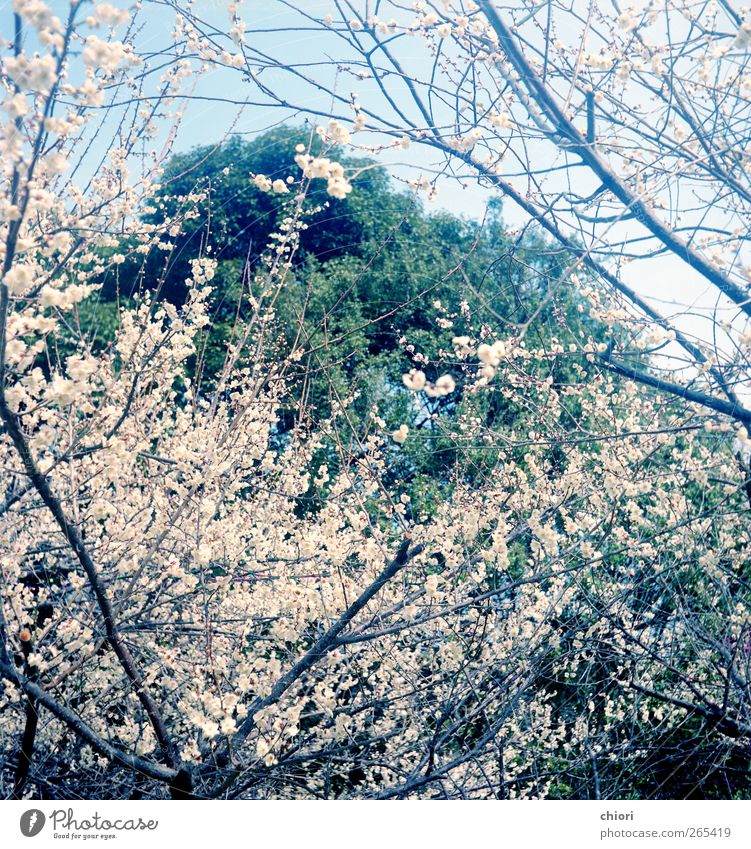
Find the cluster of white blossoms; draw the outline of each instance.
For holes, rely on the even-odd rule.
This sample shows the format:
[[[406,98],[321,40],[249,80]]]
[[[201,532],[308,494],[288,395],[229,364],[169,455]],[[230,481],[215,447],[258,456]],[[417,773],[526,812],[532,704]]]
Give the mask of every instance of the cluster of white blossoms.
[[[40,0],[14,0],[12,4],[13,12],[39,32],[42,42],[45,46],[59,48],[61,42],[55,36],[60,34],[62,30],[62,23],[58,16],[54,15],[50,7]]]
[[[508,356],[508,348],[506,342],[499,340],[492,344],[482,343],[477,347],[476,355],[481,364],[480,370],[481,376],[487,380],[492,379],[495,375],[497,368],[503,359]]]
[[[406,441],[409,434],[409,427],[405,424],[401,424],[398,429],[394,430],[391,435],[392,439],[398,444],[404,444]]]
[[[124,25],[130,20],[130,14],[127,9],[118,8],[108,3],[102,3],[96,5],[94,9],[94,13],[86,18],[87,25],[92,28],[96,28],[103,25],[114,29]]]
[[[85,65],[98,70],[106,74],[112,74],[121,62],[128,60],[135,65],[140,64],[140,58],[122,42],[105,40],[91,33],[86,40],[86,45],[83,51],[83,60]]]
[[[331,119],[326,127],[318,127],[316,131],[319,136],[327,142],[334,144],[348,145],[351,140],[351,133],[345,126],[335,119]]]
[[[255,174],[252,178],[252,182],[257,188],[266,193],[285,194],[289,193],[289,185],[293,183],[293,178],[290,177],[285,180],[280,178],[273,179],[263,174]]]
[[[57,63],[52,55],[26,57],[25,53],[5,59],[3,65],[5,71],[17,86],[23,90],[46,93],[57,80]]]
[[[19,263],[13,267],[3,276],[2,281],[11,295],[20,295],[24,294],[33,288],[37,279],[38,273],[38,268],[32,263]]]
[[[417,369],[411,369],[408,373],[402,376],[402,380],[405,386],[410,390],[414,392],[421,392],[425,387],[427,380],[425,373],[421,370]]]
[[[402,377],[402,381],[407,388],[413,392],[424,392],[429,398],[437,398],[449,395],[455,391],[456,387],[456,383],[453,377],[449,374],[442,374],[434,383],[427,380],[425,373],[421,370],[417,369],[413,369]]]
[[[352,192],[352,186],[346,177],[344,168],[341,163],[335,162],[324,156],[314,156],[305,152],[304,145],[297,145],[295,161],[302,171],[305,179],[327,179],[327,193],[337,199],[343,200]]]

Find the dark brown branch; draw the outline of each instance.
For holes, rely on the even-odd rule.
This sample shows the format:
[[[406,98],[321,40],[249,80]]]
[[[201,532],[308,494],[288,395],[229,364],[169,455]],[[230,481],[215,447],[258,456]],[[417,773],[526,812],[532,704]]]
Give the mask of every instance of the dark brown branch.
[[[715,723],[720,732],[733,738],[743,737],[751,735],[751,726],[732,719],[719,705],[714,705],[708,708],[656,691],[647,688],[632,682],[631,688],[648,696],[684,709],[689,712],[703,717]]]
[[[751,413],[740,405],[731,403],[699,391],[694,390],[649,374],[643,371],[610,359],[598,357],[597,362],[605,368],[623,376],[673,395],[688,401],[701,405],[746,424],[751,424]]]
[[[71,710],[57,701],[35,683],[23,677],[12,667],[0,662],[0,675],[15,684],[69,727],[83,740],[100,754],[125,767],[142,773],[147,776],[156,780],[171,783],[178,775],[178,770],[154,763],[146,759],[124,752],[101,738]]]
[[[21,800],[31,767],[38,723],[37,699],[32,695],[27,693],[27,702],[25,716],[25,722],[14,780],[14,786],[12,792],[12,798]],[[27,663],[32,650],[31,634],[25,629],[19,634],[25,663],[25,669],[28,681],[33,683],[36,679],[36,670]]]

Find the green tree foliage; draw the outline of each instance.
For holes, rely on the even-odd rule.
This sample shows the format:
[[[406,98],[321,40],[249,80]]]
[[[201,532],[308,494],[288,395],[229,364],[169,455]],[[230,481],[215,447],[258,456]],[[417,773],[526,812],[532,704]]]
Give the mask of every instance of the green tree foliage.
[[[512,428],[522,422],[524,410],[499,400],[498,392],[466,399],[462,390],[467,365],[456,360],[457,391],[439,399],[419,398],[404,388],[401,376],[416,366],[432,381],[440,377],[435,365],[457,336],[469,336],[475,344],[509,336],[533,316],[524,344],[545,346],[553,334],[559,339],[605,338],[606,329],[590,320],[568,278],[571,258],[533,233],[509,234],[504,227],[499,204],[490,206],[485,222],[468,221],[445,211],[429,212],[420,200],[391,181],[386,172],[367,160],[347,158],[338,150],[335,157],[356,173],[353,192],[344,200],[334,200],[315,187],[307,200],[313,210],[302,233],[293,271],[276,304],[284,348],[300,334],[311,351],[299,370],[307,376],[297,395],[307,414],[319,419],[330,414],[333,405],[355,395],[339,438],[355,452],[372,424],[365,415],[375,404],[387,428],[406,423],[422,437],[394,450],[393,476],[410,483],[415,509],[427,509],[452,475],[472,478],[493,471],[498,459],[492,451],[457,449],[459,421],[471,414],[492,427]],[[205,336],[195,363],[196,377],[209,392],[221,367],[228,338],[248,307],[246,287],[259,260],[286,211],[280,196],[257,189],[251,175],[262,173],[273,179],[299,178],[294,146],[304,144],[316,152],[320,140],[300,128],[275,129],[249,142],[236,137],[218,146],[198,148],[171,159],[148,221],[161,227],[167,218],[181,221],[165,239],[164,249],[142,256],[125,250],[126,262],[111,266],[103,280],[101,309],[117,298],[133,298],[146,289],[176,304],[183,299],[191,260],[206,252],[218,262],[212,324]],[[567,366],[559,359],[551,374],[556,384],[567,381]],[[287,425],[292,426],[300,411],[290,411]]]

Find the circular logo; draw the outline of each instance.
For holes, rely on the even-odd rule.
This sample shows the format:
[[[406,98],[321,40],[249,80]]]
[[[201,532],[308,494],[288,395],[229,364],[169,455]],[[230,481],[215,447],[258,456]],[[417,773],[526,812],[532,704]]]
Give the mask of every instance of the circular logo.
[[[45,823],[45,814],[40,810],[34,808],[23,813],[20,820],[20,828],[23,835],[29,837],[33,837],[39,834],[43,828]]]

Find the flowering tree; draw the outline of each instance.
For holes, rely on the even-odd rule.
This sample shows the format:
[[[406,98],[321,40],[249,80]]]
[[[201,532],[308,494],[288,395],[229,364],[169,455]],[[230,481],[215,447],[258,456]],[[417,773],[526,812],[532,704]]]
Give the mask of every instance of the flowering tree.
[[[94,293],[106,265],[156,253],[169,260],[173,240],[196,214],[200,197],[188,192],[156,224],[149,222],[194,62],[251,70],[244,25],[233,5],[231,33],[202,33],[187,14],[176,15],[170,53],[145,50],[131,16],[108,5],[72,5],[64,23],[38,0],[17,0],[14,37],[3,58],[2,282],[0,286],[0,444],[5,490],[0,510],[0,639],[2,784],[5,795],[239,798],[424,797],[487,798],[745,793],[749,756],[749,496],[738,472],[733,428],[744,408],[711,392],[732,391],[730,376],[713,363],[700,378],[715,385],[668,391],[650,370],[644,322],[624,315],[620,298],[627,293],[591,247],[563,234],[584,309],[611,329],[613,345],[632,345],[647,391],[619,377],[608,344],[570,329],[561,313],[557,334],[538,342],[533,315],[523,327],[493,326],[467,309],[441,316],[434,329],[443,351],[431,359],[407,344],[402,384],[381,386],[382,395],[402,391],[422,424],[385,422],[376,396],[366,420],[349,415],[355,397],[331,381],[331,410],[323,417],[296,401],[306,371],[324,370],[321,349],[301,321],[293,345],[282,344],[275,309],[283,288],[295,285],[295,254],[312,208],[310,186],[323,185],[332,205],[357,191],[357,176],[333,157],[333,145],[351,142],[351,132],[336,116],[320,128],[323,150],[297,149],[295,173],[247,175],[257,189],[278,200],[283,213],[261,262],[248,269],[244,308],[211,388],[191,378],[190,361],[211,329],[210,299],[216,267],[209,233],[177,306],[153,294],[121,307],[113,344],[97,348],[79,320],[79,306]],[[408,449],[428,452],[437,437],[450,440],[455,454],[441,502],[423,511],[388,470]],[[420,9],[421,38],[492,39],[492,16],[466,25]],[[427,128],[438,145],[474,164],[474,146],[444,137],[437,120]],[[520,411],[510,426],[500,427],[484,415],[490,400]],[[351,45],[367,24],[355,17],[344,33]],[[280,409],[294,406],[295,427],[279,428]],[[369,22],[367,32],[389,35],[398,24]],[[314,461],[323,444],[336,460],[325,467]],[[438,404],[454,405],[451,422],[437,414]],[[353,128],[373,120],[358,105]],[[419,132],[402,120],[398,137]],[[536,220],[552,227],[553,208]],[[478,475],[478,456],[493,457]]]

